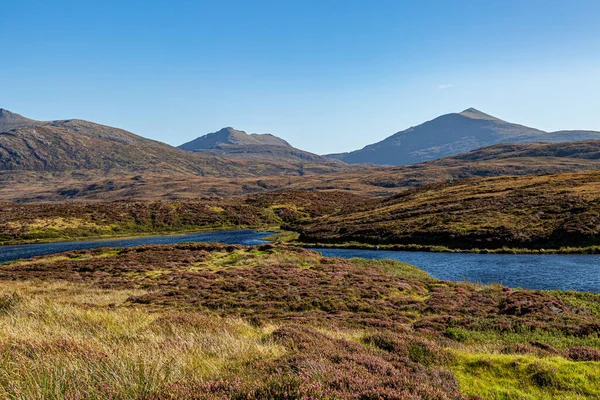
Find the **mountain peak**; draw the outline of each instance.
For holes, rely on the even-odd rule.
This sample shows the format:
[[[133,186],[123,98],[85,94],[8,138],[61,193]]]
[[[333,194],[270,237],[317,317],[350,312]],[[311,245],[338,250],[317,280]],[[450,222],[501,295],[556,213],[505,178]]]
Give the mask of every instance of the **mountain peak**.
[[[6,109],[0,108],[0,132],[6,131],[23,126],[27,126],[32,125],[38,123],[38,121],[32,120],[22,116],[22,115],[12,112]]]
[[[6,109],[2,108],[0,108],[0,118],[21,118],[25,119],[26,118],[18,114],[12,112]]]
[[[245,134],[245,132],[243,131],[237,130],[234,128],[230,126],[228,126],[223,128],[216,132],[230,132],[228,133],[240,132]]]
[[[499,119],[483,112],[471,107],[459,113],[459,115],[472,119],[494,120],[499,120]]]
[[[224,127],[218,131],[201,136],[191,141],[181,145],[179,148],[189,151],[209,150],[224,146],[237,146],[260,145],[277,146],[292,147],[289,143],[279,137],[269,134],[248,134],[243,131],[234,129],[233,127]]]

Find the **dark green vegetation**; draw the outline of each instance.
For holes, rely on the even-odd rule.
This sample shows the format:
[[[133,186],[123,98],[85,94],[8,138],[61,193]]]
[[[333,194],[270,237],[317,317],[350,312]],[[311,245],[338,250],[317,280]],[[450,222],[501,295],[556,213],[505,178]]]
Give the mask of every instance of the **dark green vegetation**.
[[[565,246],[578,247],[600,245],[600,172],[585,172],[550,175],[470,179],[449,183],[432,185],[416,189],[369,204],[359,210],[324,217],[294,225],[293,229],[301,232],[300,241],[316,243],[339,243],[352,242],[376,244],[412,244],[442,246],[453,248],[499,249],[505,247],[537,249],[546,248],[558,249]]]
[[[6,398],[85,399],[113,398],[136,399],[376,399],[519,399],[598,398],[600,394],[600,294],[532,291],[435,280],[416,268],[399,262],[331,259],[303,249],[270,245],[250,247],[209,244],[184,244],[180,245],[82,251],[0,265],[0,346],[7,350],[0,360],[0,394]]]
[[[369,145],[362,149],[347,153],[329,155],[332,157],[350,163],[370,163],[386,165],[402,165],[422,162],[458,154],[489,145],[508,142],[566,142],[582,140],[600,139],[600,132],[586,131],[574,131],[546,132],[516,124],[510,123],[494,117],[472,108],[462,112],[444,115],[422,124],[397,133],[377,143]]]

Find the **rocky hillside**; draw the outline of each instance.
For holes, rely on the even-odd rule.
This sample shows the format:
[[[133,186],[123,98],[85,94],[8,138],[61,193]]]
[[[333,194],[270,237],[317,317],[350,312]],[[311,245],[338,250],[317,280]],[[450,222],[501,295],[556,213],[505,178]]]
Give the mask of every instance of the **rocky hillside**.
[[[550,133],[505,121],[484,113],[473,108],[469,108],[463,112],[444,115],[422,124],[397,133],[377,143],[369,145],[362,149],[348,153],[334,154],[328,156],[350,163],[371,163],[385,165],[401,165],[417,163],[436,159],[470,151],[482,147],[500,143],[513,142],[566,142],[580,140],[600,139],[600,132],[588,131],[563,131]]]
[[[24,117],[18,114],[13,113],[8,110],[0,108],[0,132],[4,132],[20,127],[25,126],[29,126],[39,124],[43,124],[43,122],[30,119]]]
[[[157,141],[147,139],[124,130],[77,119],[42,122],[30,120],[2,109],[0,117],[0,171],[9,171],[13,174],[25,171],[40,173],[58,173],[68,171],[78,171],[82,173],[93,171],[102,175],[143,174],[160,174],[191,176],[236,177],[280,175],[298,175],[309,173],[312,166],[294,162],[281,162],[277,160],[256,162],[241,160],[224,159],[213,155],[188,152]],[[324,168],[316,167],[319,173],[337,170],[335,166],[340,164],[326,160]]]

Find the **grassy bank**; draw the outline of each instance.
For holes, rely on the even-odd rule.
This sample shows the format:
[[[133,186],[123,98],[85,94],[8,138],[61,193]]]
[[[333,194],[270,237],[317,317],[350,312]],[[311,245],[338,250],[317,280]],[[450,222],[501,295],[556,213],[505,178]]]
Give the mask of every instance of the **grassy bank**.
[[[349,212],[334,214],[289,224],[292,229],[300,233],[300,241],[310,243],[362,243],[382,245],[410,246],[416,244],[431,248],[442,246],[452,249],[486,249],[500,251],[522,249],[552,249],[564,252],[596,251],[600,243],[600,173],[595,172],[569,173],[553,175],[506,176],[493,178],[460,180],[443,184],[429,185],[380,200],[377,204],[370,203]],[[573,251],[569,248],[587,249]]]
[[[352,194],[333,192],[319,193],[296,191],[229,199],[209,199],[170,201],[145,201],[81,202],[29,204],[0,203],[0,244],[6,245],[13,244],[54,242],[63,241],[170,234],[179,234],[193,232],[253,228],[268,229],[274,226],[326,215],[359,203],[361,198]]]
[[[384,244],[378,245],[353,242],[345,243],[310,243],[299,241],[294,239],[288,240],[279,239],[288,237],[297,238],[298,234],[293,235],[280,235],[276,236],[276,243],[287,243],[307,248],[327,248],[350,249],[404,251],[427,252],[462,253],[491,254],[600,254],[600,246],[574,247],[563,247],[556,249],[544,249],[512,248],[506,247],[489,249],[485,248],[475,248],[461,249],[451,248],[444,246],[422,245],[417,244],[397,245]]]
[[[57,399],[220,399],[463,399],[480,397],[492,399],[583,399],[600,397],[600,294],[514,290],[495,285],[488,286],[435,280],[413,266],[387,260],[372,261],[331,259],[303,249],[270,245],[255,247],[189,244],[183,245],[80,251],[0,265],[0,398]]]

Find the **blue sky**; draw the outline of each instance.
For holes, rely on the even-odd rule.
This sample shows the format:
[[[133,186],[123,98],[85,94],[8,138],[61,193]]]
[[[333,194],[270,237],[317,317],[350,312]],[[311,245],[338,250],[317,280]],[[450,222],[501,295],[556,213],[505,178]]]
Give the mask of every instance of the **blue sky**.
[[[18,1],[0,0],[0,106],[36,119],[81,118],[127,129],[138,134],[177,145],[227,125],[250,132],[267,132],[279,135],[298,147],[319,153],[353,150],[440,115],[473,107],[507,120],[547,130],[572,129],[600,129],[600,1],[507,0],[439,1],[330,0],[274,1]]]

